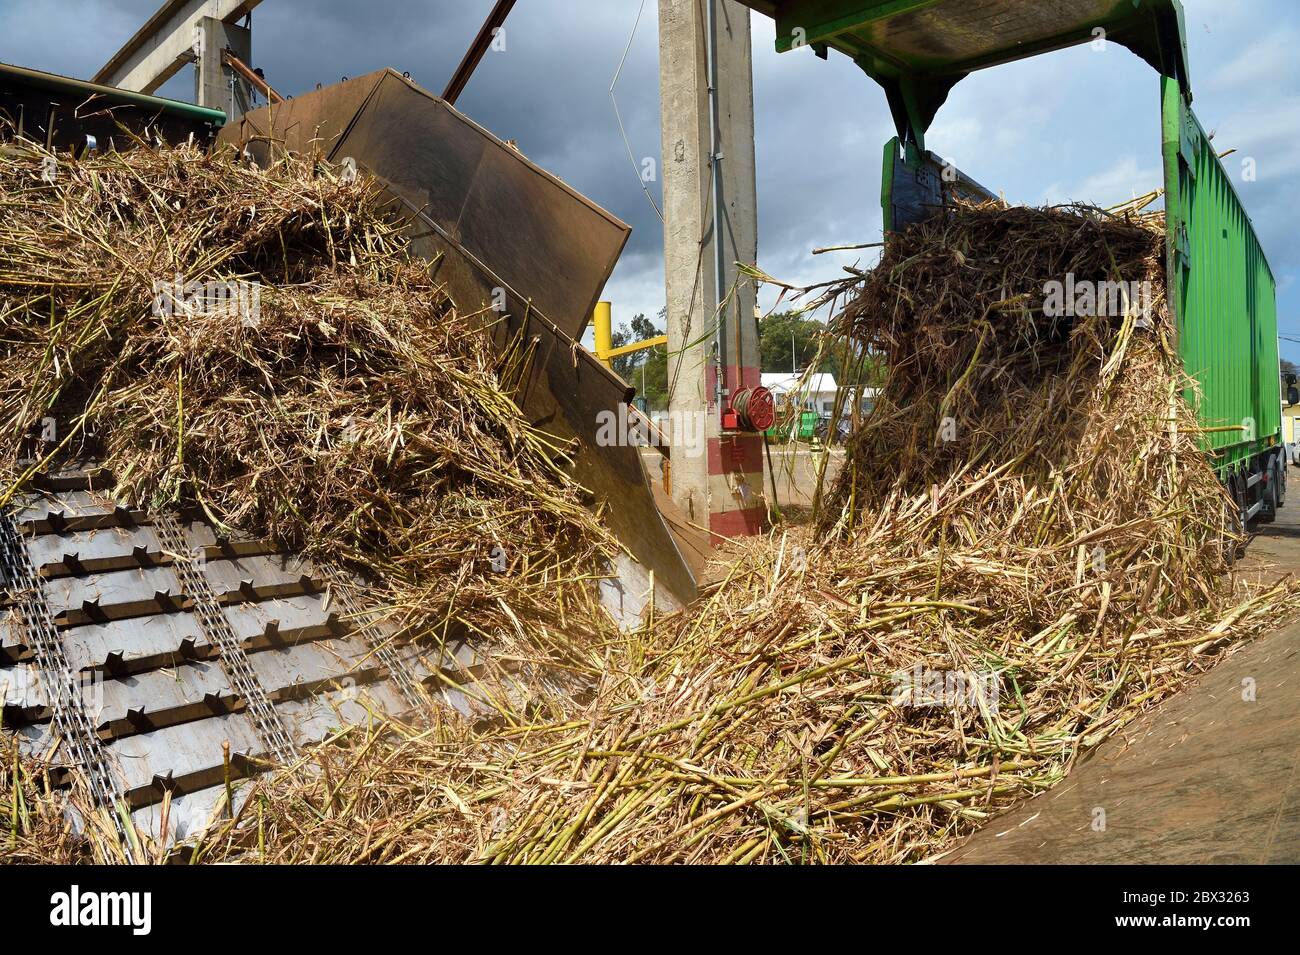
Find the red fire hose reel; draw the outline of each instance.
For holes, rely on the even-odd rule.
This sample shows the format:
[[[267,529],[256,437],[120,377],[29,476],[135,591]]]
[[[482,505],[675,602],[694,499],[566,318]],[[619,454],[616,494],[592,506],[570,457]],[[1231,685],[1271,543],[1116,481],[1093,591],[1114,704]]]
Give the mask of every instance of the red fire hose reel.
[[[736,392],[731,401],[731,407],[723,410],[722,425],[724,431],[762,432],[772,427],[775,422],[775,404],[773,396],[767,388],[760,386],[749,389],[743,389]]]

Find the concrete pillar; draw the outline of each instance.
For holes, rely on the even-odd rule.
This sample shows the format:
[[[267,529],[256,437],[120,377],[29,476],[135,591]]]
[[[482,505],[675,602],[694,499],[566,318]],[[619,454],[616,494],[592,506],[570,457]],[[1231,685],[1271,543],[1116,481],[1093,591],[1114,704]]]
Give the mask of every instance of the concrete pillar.
[[[760,384],[754,289],[748,282],[740,283],[734,263],[757,261],[757,232],[750,10],[733,0],[659,0],[661,106],[670,420],[673,428],[671,462],[673,499],[694,522],[726,536],[758,533],[766,522],[762,436],[723,433],[720,419],[735,391]],[[710,81],[706,48],[709,3],[714,5],[718,87],[716,111],[719,142],[721,229],[714,230]],[[725,306],[719,313],[716,279],[720,262]],[[722,382],[715,377],[720,358]]]
[[[228,124],[239,118],[250,106],[248,85],[222,62],[222,52],[228,48],[244,63],[251,63],[251,30],[246,28],[211,17],[201,17],[195,27],[195,101],[198,105],[226,111]]]

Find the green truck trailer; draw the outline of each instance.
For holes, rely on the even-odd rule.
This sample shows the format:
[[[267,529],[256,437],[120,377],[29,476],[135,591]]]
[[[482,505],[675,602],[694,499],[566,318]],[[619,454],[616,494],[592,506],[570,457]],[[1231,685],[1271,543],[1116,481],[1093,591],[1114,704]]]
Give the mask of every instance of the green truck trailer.
[[[1198,385],[1184,396],[1196,408],[1203,430],[1203,446],[1239,509],[1240,521],[1270,520],[1284,500],[1287,464],[1281,434],[1281,402],[1274,275],[1235,187],[1193,111],[1182,6],[1175,0],[877,0],[739,0],[775,20],[779,53],[807,46],[824,59],[832,49],[849,56],[884,89],[898,134],[885,147],[881,194],[885,231],[896,230],[931,214],[955,197],[992,197],[987,190],[925,149],[924,135],[952,88],[972,71],[1085,42],[1122,44],[1158,70],[1167,233],[1166,278],[1185,368]]]

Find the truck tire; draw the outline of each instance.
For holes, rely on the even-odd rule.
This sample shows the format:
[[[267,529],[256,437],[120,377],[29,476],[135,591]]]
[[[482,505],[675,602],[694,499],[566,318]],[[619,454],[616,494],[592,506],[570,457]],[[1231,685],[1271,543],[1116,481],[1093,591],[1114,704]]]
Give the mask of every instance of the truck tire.
[[[1285,449],[1276,455],[1274,461],[1277,491],[1278,507],[1284,506],[1286,498],[1288,470],[1288,464]]]
[[[1249,522],[1246,516],[1248,507],[1248,490],[1245,483],[1246,479],[1244,467],[1239,467],[1234,469],[1226,476],[1225,483],[1231,502],[1229,513],[1230,526],[1233,532],[1245,540],[1249,534]]]
[[[1224,510],[1225,528],[1230,536],[1224,539],[1224,556],[1228,564],[1234,564],[1244,554],[1244,545],[1247,535],[1241,521],[1241,509],[1235,498],[1235,493],[1229,485],[1230,495],[1234,498],[1231,502],[1225,501],[1223,506]]]
[[[1271,523],[1276,519],[1279,503],[1277,472],[1274,456],[1268,456],[1265,460],[1265,464],[1261,471],[1265,479],[1256,486],[1263,504],[1257,515],[1258,522],[1262,524]]]

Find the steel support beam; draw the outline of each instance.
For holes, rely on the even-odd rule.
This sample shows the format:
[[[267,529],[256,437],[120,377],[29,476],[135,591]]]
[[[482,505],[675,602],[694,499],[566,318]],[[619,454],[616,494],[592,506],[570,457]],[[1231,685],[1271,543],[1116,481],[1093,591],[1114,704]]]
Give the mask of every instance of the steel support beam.
[[[195,102],[200,105],[225,111],[229,121],[238,118],[251,108],[249,84],[226,61],[226,50],[230,51],[240,60],[247,63],[251,58],[251,30],[210,17],[201,17],[195,27]]]
[[[450,104],[454,105],[477,66],[491,45],[517,0],[496,0],[494,7],[450,80],[441,98]]]

